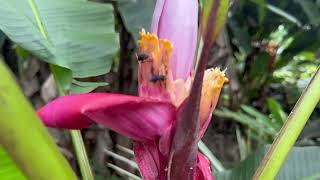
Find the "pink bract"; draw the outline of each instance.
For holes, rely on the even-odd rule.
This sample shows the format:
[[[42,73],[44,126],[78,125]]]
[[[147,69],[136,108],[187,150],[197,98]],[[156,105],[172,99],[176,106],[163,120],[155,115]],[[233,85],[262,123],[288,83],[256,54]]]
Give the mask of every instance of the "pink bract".
[[[173,45],[174,49],[172,57],[171,64],[173,79],[187,79],[191,72],[194,64],[194,60],[196,47],[197,43],[198,23],[198,0],[158,0],[156,6],[153,17],[151,32],[157,34],[159,38],[168,39]]]

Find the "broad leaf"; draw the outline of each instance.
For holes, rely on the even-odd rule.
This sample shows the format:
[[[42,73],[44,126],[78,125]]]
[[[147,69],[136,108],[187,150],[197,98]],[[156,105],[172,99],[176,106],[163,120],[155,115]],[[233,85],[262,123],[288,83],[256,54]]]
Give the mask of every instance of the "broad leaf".
[[[87,93],[92,91],[99,87],[108,85],[108,83],[102,82],[83,82],[75,80],[73,80],[72,83],[71,87],[70,94],[83,93]]]
[[[140,40],[139,32],[142,28],[148,31],[150,30],[153,13],[155,7],[156,1],[157,0],[117,0],[120,13],[121,16],[127,29],[133,36],[136,42],[139,38]]]
[[[22,47],[50,63],[71,69],[74,77],[84,77],[100,75],[109,71],[112,63],[113,57],[118,50],[118,42],[117,35],[114,30],[114,19],[112,6],[107,4],[100,4],[92,2],[75,0],[48,0],[44,1],[38,0],[30,0],[26,1],[14,0],[0,0],[0,29],[11,39]]]
[[[58,91],[60,95],[81,93],[86,93],[90,92],[99,87],[108,85],[108,83],[102,82],[83,82],[72,79],[72,74],[70,70],[68,69],[53,65],[51,65],[50,68],[53,75],[54,76]]]
[[[287,159],[276,177],[277,180],[298,180],[302,179],[306,177],[313,176],[320,172],[320,147],[294,147],[289,154]],[[251,180],[256,168],[266,152],[267,152],[268,148],[266,147],[248,156],[248,158],[239,164],[239,166],[231,170],[230,170],[215,174],[215,180]]]
[[[19,170],[14,162],[9,156],[4,149],[0,145],[0,179],[3,180],[26,180],[26,178],[20,170]]]

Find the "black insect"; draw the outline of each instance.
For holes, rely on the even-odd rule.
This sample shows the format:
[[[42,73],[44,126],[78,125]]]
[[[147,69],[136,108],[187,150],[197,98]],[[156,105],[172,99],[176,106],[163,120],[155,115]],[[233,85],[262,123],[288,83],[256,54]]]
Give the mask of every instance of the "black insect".
[[[138,53],[137,56],[138,61],[143,61],[148,59],[149,57],[149,55],[144,53]]]
[[[152,75],[150,79],[151,82],[164,81],[165,80],[165,76],[163,75]]]

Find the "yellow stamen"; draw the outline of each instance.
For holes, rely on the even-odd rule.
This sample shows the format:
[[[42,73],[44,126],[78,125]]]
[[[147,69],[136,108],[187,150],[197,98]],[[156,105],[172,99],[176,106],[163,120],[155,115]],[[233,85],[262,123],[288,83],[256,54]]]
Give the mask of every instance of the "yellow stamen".
[[[140,49],[140,53],[145,53],[150,57],[147,61],[143,61],[139,62],[139,84],[148,87],[143,92],[139,91],[140,95],[149,97],[164,96],[170,99],[170,93],[168,92],[168,88],[172,82],[172,75],[170,67],[170,61],[173,50],[173,45],[169,40],[163,39],[159,39],[156,34],[152,34],[141,31],[140,34],[141,38],[138,42]],[[157,76],[161,76],[165,77],[164,80],[154,81],[150,81],[151,78]],[[161,93],[161,95],[158,94]]]
[[[162,74],[169,76],[171,76],[171,71],[169,67],[170,67],[170,59],[172,54],[173,48],[171,42],[165,39],[160,39],[161,58],[160,66],[158,67],[159,69],[159,73]],[[167,77],[168,80],[170,80],[172,79]]]
[[[160,59],[160,49],[159,40],[156,34],[145,33],[143,30],[142,32],[140,32],[141,39],[139,41],[138,39],[138,44],[140,47],[140,51],[147,54],[151,55],[152,59],[157,63],[159,63]]]
[[[141,88],[138,93],[142,96],[146,96],[150,98],[163,99],[169,100],[177,107],[179,107],[189,94],[192,82],[192,76],[186,79],[179,79],[173,80],[170,65],[170,61],[173,50],[173,45],[169,40],[163,39],[159,39],[156,34],[147,33],[143,30],[140,34],[141,38],[138,42],[140,48],[140,52],[148,55],[149,57],[147,61],[139,61],[139,83]],[[201,122],[204,117],[207,117],[214,107],[218,98],[220,90],[224,83],[228,81],[223,72],[216,68],[217,69],[212,69],[206,70],[203,83],[200,113]],[[157,81],[150,81],[152,77],[162,76],[166,79]]]

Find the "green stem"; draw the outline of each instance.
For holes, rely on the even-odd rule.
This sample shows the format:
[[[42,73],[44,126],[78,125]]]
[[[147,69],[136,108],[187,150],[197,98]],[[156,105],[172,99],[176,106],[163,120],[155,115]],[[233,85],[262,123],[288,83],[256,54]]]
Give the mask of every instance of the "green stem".
[[[94,180],[93,174],[90,165],[86,151],[83,140],[80,130],[71,130],[70,133],[73,145],[76,155],[78,163],[82,177],[83,180]],[[70,70],[53,65],[50,65],[50,69],[54,77],[55,81],[57,85],[58,92],[60,96],[67,94],[69,87],[70,89],[70,84],[72,79]]]
[[[71,135],[73,144],[75,149],[78,161],[79,166],[80,166],[82,177],[85,180],[93,180],[93,176],[85,149],[81,133],[76,131],[74,132],[70,131]],[[28,0],[29,5],[31,9],[35,19],[38,27],[43,37],[44,38],[50,42],[49,36],[43,21],[41,17],[41,13],[37,7],[35,0]],[[59,88],[59,95],[63,95],[67,93],[64,91],[64,85],[60,84],[59,78],[60,79],[64,77],[57,77],[60,75],[54,71],[51,71],[54,75],[56,83]],[[58,69],[54,67],[56,66],[51,65],[50,68],[53,69]],[[61,73],[61,68],[60,71]],[[70,78],[71,80],[71,75]]]
[[[203,154],[205,154],[210,161],[212,166],[213,171],[217,172],[221,172],[226,170],[222,164],[214,155],[208,147],[201,141],[199,141],[198,146],[198,147]]]
[[[80,130],[71,130],[70,132],[74,148],[76,152],[78,163],[80,165],[80,169],[82,177],[85,180],[94,180],[94,179],[88,159],[84,144]]]
[[[319,67],[313,78],[299,99],[281,130],[268,151],[264,158],[261,162],[253,178],[253,179],[258,180],[265,180],[274,179],[280,169],[286,158],[290,150],[294,144],[306,123],[320,99],[320,69]]]
[[[30,103],[26,99],[16,83],[13,77],[5,66],[0,58],[0,78],[1,76],[0,85],[0,143],[28,179],[45,180],[76,180],[77,178],[68,163],[60,152],[58,148],[41,122],[34,111]]]

